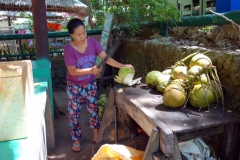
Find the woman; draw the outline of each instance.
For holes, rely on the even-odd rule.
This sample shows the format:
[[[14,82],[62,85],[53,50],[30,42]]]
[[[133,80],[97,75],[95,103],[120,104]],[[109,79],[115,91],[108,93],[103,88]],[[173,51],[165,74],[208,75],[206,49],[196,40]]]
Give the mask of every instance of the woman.
[[[71,42],[65,46],[64,51],[64,60],[68,71],[66,76],[67,80],[67,88],[68,104],[68,112],[69,124],[71,135],[73,141],[72,151],[78,152],[81,150],[80,145],[80,140],[82,136],[80,118],[80,112],[83,105],[86,105],[88,111],[89,117],[89,127],[93,129],[93,142],[97,141],[98,130],[100,126],[100,121],[98,113],[97,98],[97,85],[96,80],[94,76],[99,74],[100,70],[101,69],[94,65],[97,54],[103,60],[107,55],[100,44],[97,40],[91,38],[87,38],[87,36],[84,23],[79,19],[76,18],[69,21],[67,25],[68,32],[72,38]],[[125,65],[116,61],[109,57],[106,62],[107,64],[117,68],[126,67],[134,67],[131,65]]]

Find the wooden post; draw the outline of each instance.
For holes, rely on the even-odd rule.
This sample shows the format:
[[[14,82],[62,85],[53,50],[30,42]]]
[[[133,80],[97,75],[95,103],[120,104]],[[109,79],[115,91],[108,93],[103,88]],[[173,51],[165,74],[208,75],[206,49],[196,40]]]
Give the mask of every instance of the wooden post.
[[[179,147],[177,137],[175,133],[174,136],[174,143],[173,154],[169,157],[166,159],[171,160],[182,160],[181,153]]]
[[[237,124],[232,124],[225,126],[224,133],[223,137],[224,137],[223,141],[222,150],[221,159],[223,160],[227,159],[225,160],[233,160],[237,159],[237,153],[234,152],[234,151],[236,147],[236,145],[238,141],[238,135],[237,137],[238,133],[239,125]]]
[[[11,26],[11,17],[10,16],[6,17],[8,18],[8,26]]]
[[[46,13],[46,7],[45,0],[32,0],[32,12],[33,16],[34,32],[35,37],[36,53],[36,60],[45,60],[49,61],[49,57],[48,38],[47,22]]]
[[[145,150],[145,154],[144,155],[143,160],[149,160],[153,159],[153,153],[158,150],[159,150],[160,135],[158,130],[155,126],[152,130],[147,146]]]
[[[163,152],[160,150],[159,150],[153,153],[153,160],[166,160],[167,159]]]
[[[50,102],[49,92],[50,91],[46,90],[46,98],[47,98],[46,100],[45,115],[46,133],[47,145],[47,149],[51,150],[55,149],[55,136],[54,125],[52,117],[52,114]]]

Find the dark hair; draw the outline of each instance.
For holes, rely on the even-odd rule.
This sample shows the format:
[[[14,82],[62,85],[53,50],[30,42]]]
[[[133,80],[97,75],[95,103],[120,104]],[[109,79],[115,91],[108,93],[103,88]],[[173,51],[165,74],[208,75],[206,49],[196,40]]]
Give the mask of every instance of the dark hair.
[[[75,18],[73,19],[72,19],[68,22],[67,27],[69,34],[73,34],[75,28],[76,28],[82,25],[85,27],[85,25],[81,19]]]

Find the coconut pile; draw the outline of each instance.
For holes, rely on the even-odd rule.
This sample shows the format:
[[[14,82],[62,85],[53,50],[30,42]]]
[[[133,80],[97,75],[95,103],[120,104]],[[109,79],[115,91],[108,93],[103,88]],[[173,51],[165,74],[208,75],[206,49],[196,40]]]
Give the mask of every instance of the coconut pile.
[[[217,102],[218,104],[221,100],[222,106],[224,101],[222,88],[221,83],[218,76],[216,68],[212,63],[211,59],[202,53],[196,52],[175,63],[175,64],[165,70],[161,72],[156,70],[150,72],[146,75],[145,82],[148,86],[156,87],[159,92],[163,93],[163,99],[164,105],[172,108],[176,108],[185,107],[188,101],[193,107],[201,109],[209,107],[213,103]],[[190,59],[190,64],[185,63]]]
[[[108,99],[108,94],[100,94],[98,100],[98,110],[100,119],[102,119],[105,107],[106,104]]]

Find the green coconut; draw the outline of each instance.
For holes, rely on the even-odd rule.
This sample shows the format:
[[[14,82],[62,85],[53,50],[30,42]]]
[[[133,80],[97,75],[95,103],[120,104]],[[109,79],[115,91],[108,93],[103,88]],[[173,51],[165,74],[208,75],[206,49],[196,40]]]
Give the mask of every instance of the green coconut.
[[[102,97],[101,99],[102,105],[105,105],[107,101],[107,97]]]
[[[187,75],[187,67],[185,66],[178,66],[174,68],[171,73],[173,79],[186,79]]]
[[[165,74],[170,75],[172,71],[172,69],[167,69],[163,71],[162,70],[162,74]]]
[[[172,80],[170,84],[178,84],[182,86],[182,87],[186,85],[185,84],[184,82],[186,82],[182,79],[175,79],[173,80]]]
[[[202,54],[198,54],[194,56],[191,60],[189,66],[189,68],[192,68],[194,66],[200,66],[204,68],[205,68],[209,65],[212,65],[212,61],[211,60],[208,56]]]
[[[151,71],[146,75],[145,82],[147,85],[154,86],[154,88],[157,84],[157,78],[163,74],[159,71],[153,70],[155,71]]]
[[[203,69],[202,68],[201,66],[192,66],[188,71],[187,76],[188,74],[188,77],[192,82],[194,85],[199,84],[208,84],[208,80],[206,75],[204,74],[202,74],[198,76],[199,72]]]
[[[207,85],[208,84],[208,80],[206,75],[204,74],[203,74],[199,76],[193,81],[193,85],[199,84],[203,84]]]
[[[105,94],[100,94],[99,97],[99,99],[104,98],[102,97],[107,97],[109,95]]]
[[[118,72],[118,76],[119,76],[123,78],[124,78],[129,74],[134,74],[134,70],[132,68],[128,67],[121,67]]]
[[[157,83],[156,87],[159,92],[163,93],[166,87],[170,84],[172,79],[171,76],[172,75],[168,75],[162,74],[157,78]]]
[[[177,108],[181,107],[185,104],[187,97],[185,91],[181,85],[176,83],[172,84],[170,84],[170,85],[166,87],[163,95],[163,99],[164,105],[172,108]]]
[[[214,94],[213,94],[211,86],[210,86],[199,84],[195,85],[194,85],[193,89],[190,90],[189,95],[189,101],[192,106],[198,108],[207,108],[210,104],[214,102],[215,98],[214,100]]]
[[[102,104],[102,100],[100,98],[98,101],[98,106],[101,106]]]
[[[104,107],[103,106],[99,106],[98,108],[98,112],[100,119],[102,119],[104,111]]]
[[[104,107],[103,106],[99,106],[98,109],[99,111],[103,111],[104,109]]]
[[[121,77],[116,75],[114,79],[115,82],[122,84],[124,79],[124,78]]]
[[[121,84],[124,84],[124,80],[126,76],[130,75],[134,75],[134,70],[130,67],[121,67],[118,72],[118,75],[115,76],[114,81]]]
[[[107,102],[107,100],[108,98],[104,96],[103,98],[102,96],[102,98],[98,100],[98,106],[104,106]]]
[[[195,75],[199,73],[200,70],[201,72],[202,68],[201,66],[193,66],[188,70],[187,74],[190,75]]]

